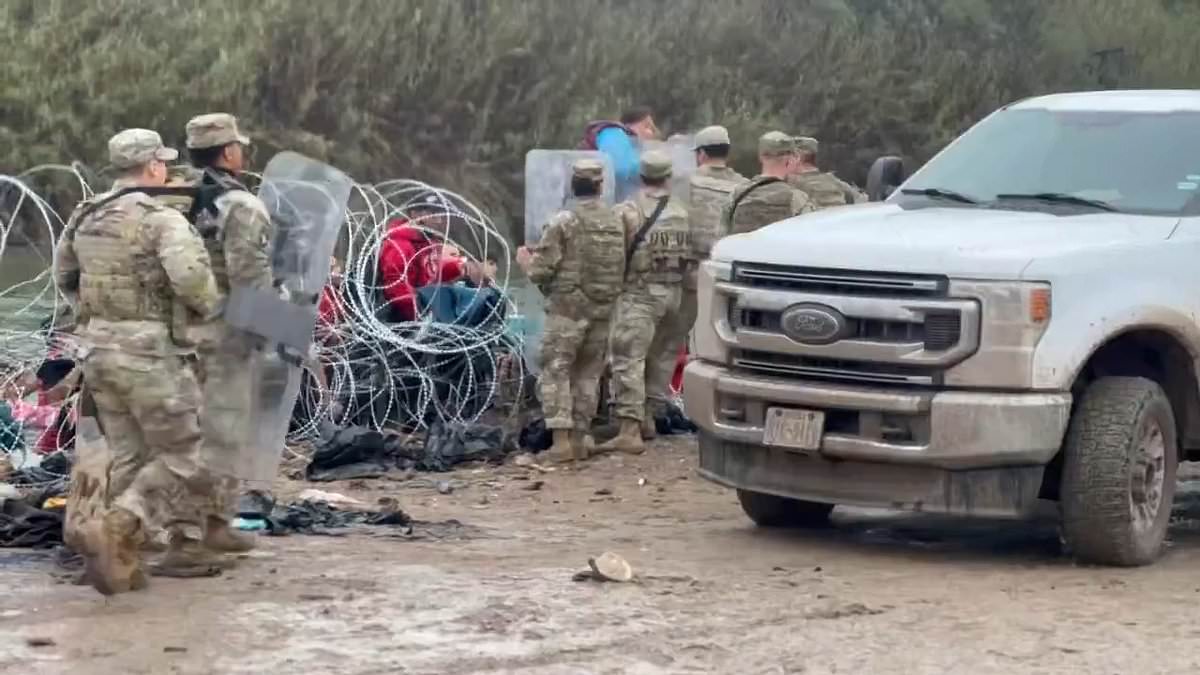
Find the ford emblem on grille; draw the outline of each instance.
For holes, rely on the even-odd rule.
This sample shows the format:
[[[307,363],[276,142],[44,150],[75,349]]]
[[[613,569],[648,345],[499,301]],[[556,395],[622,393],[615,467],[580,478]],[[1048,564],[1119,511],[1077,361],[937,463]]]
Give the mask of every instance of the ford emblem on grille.
[[[823,305],[811,304],[798,304],[785,309],[780,317],[782,332],[791,339],[801,343],[817,345],[827,344],[837,341],[847,327],[847,318],[834,308]]]

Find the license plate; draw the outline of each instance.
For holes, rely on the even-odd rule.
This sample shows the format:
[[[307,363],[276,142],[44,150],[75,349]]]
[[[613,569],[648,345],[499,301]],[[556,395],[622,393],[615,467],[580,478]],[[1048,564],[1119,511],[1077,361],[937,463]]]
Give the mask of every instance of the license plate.
[[[768,408],[766,412],[764,444],[774,446],[810,451],[814,451],[820,448],[824,426],[825,414],[822,412],[782,408]]]

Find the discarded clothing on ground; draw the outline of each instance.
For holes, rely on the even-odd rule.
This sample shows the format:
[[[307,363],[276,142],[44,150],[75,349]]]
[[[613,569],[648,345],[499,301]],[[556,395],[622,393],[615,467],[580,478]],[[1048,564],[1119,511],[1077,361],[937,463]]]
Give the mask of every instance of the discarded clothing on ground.
[[[46,471],[63,476],[69,475],[73,465],[73,459],[71,455],[65,452],[59,451],[48,455],[43,458],[39,466]]]
[[[27,467],[15,470],[5,478],[5,482],[18,486],[44,486],[57,494],[66,494],[68,478],[71,471],[73,461],[71,456],[67,453],[59,451],[44,457],[39,465]]]
[[[656,432],[660,435],[685,434],[697,432],[697,426],[686,417],[681,409],[673,403],[668,403],[664,412],[655,417]]]
[[[499,427],[482,424],[458,424],[444,425],[437,423],[427,433],[422,446],[406,444],[404,436],[383,433],[362,427],[350,427],[337,431],[319,442],[306,470],[307,480],[320,482],[372,478],[378,478],[393,469],[412,469],[438,472],[447,471],[455,465],[468,461],[489,460],[500,461],[509,452],[516,449],[506,442],[503,430]]]
[[[275,508],[267,519],[269,534],[278,536],[292,533],[326,535],[339,535],[345,533],[334,531],[359,526],[392,526],[407,527],[412,522],[410,517],[398,508],[385,509],[379,512],[338,509],[325,502],[304,500]]]
[[[0,548],[33,548],[44,549],[51,548],[63,544],[63,513],[59,511],[47,511],[32,506],[24,500],[6,499],[0,506]]]
[[[532,421],[521,430],[519,437],[519,443],[522,449],[532,452],[540,452],[549,449],[553,443],[553,439],[552,435],[546,426],[544,418],[539,418]]]
[[[335,432],[318,443],[316,449],[306,469],[306,478],[311,481],[330,481],[372,478],[378,478],[394,468],[399,468],[416,463],[412,451],[407,449],[401,436],[384,434],[364,427],[352,426]]]
[[[357,510],[336,508],[324,502],[304,500],[276,507],[267,520],[268,535],[283,536],[294,534],[333,536],[343,536],[356,533],[366,533],[376,536],[409,540],[418,539],[461,539],[485,536],[484,531],[454,519],[430,522],[414,520],[401,510],[393,499],[380,499],[381,507],[379,511]]]
[[[443,424],[439,422],[430,429],[426,436],[423,456],[417,464],[418,470],[439,472],[446,471],[457,464],[469,461],[486,460],[502,460],[506,453],[503,430],[499,428],[476,424]]]

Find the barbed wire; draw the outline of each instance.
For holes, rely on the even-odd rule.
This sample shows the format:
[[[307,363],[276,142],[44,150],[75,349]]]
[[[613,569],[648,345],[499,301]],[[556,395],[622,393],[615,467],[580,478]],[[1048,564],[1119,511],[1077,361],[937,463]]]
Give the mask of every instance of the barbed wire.
[[[489,216],[461,195],[415,180],[393,180],[372,185],[356,184],[345,217],[338,261],[345,272],[327,289],[336,308],[332,321],[319,320],[313,357],[304,364],[304,381],[288,437],[289,445],[316,439],[329,429],[353,425],[406,434],[421,434],[437,424],[472,424],[490,412],[514,414],[529,391],[522,335],[510,319],[520,316],[517,297],[512,296],[507,265],[497,266],[495,277],[483,280],[484,292],[494,298],[471,321],[438,322],[425,312],[412,321],[394,321],[378,262],[394,228],[403,226],[421,231],[438,250],[434,257],[461,257],[464,263],[484,268],[487,260],[510,261],[510,245]],[[35,189],[29,177],[45,173],[66,173],[77,187],[81,199],[96,193],[85,166],[41,166],[17,176],[0,176],[0,266],[17,256],[11,242],[19,222],[43,246],[20,247],[22,255],[35,257],[41,268],[0,290],[0,388],[7,395],[23,387],[30,394],[30,375],[48,355],[61,349],[69,359],[77,346],[74,336],[59,329],[57,320],[69,308],[54,286],[51,251],[64,227],[63,217]],[[6,447],[0,435],[0,450],[10,454],[15,465],[26,465],[34,448]],[[454,293],[447,279],[432,287],[426,308],[437,302],[439,293]],[[422,215],[412,214],[415,198],[421,197]],[[449,228],[433,225],[448,221]],[[68,416],[58,418],[67,427]]]

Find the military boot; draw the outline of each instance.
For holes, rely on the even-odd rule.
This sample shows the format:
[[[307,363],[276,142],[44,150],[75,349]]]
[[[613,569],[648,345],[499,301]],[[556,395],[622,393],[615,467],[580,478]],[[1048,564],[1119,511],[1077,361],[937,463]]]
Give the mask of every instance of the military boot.
[[[598,447],[599,452],[618,452],[635,455],[642,454],[645,449],[641,431],[641,422],[631,419],[622,419],[619,433],[616,437]]]
[[[225,553],[242,553],[252,551],[257,546],[257,536],[238,530],[231,526],[230,521],[217,517],[209,517],[206,522],[203,544],[210,550]]]
[[[661,414],[665,412],[660,405],[647,405],[642,414],[642,441],[652,441],[659,437],[659,426],[658,419]]]
[[[139,552],[144,539],[144,532],[139,518],[124,509],[116,508],[109,511],[104,517],[89,524],[84,535],[86,543],[85,564],[85,577],[89,584],[103,595],[112,595],[141,589],[148,585]]]
[[[150,566],[150,572],[152,576],[183,578],[208,577],[220,575],[223,569],[232,566],[232,561],[223,560],[220,556],[209,549],[204,542],[187,536],[181,532],[172,532],[167,552],[161,559]]]
[[[561,463],[570,462],[576,459],[575,447],[572,441],[572,432],[568,429],[552,429],[553,444],[550,449],[546,452],[546,456],[552,463]]]
[[[645,415],[640,425],[640,434],[642,439],[646,441],[654,440],[657,436],[657,429],[654,415],[648,411]]]
[[[597,452],[593,436],[588,432],[576,430],[572,432],[572,442],[575,452],[575,457],[580,460],[587,459]]]

